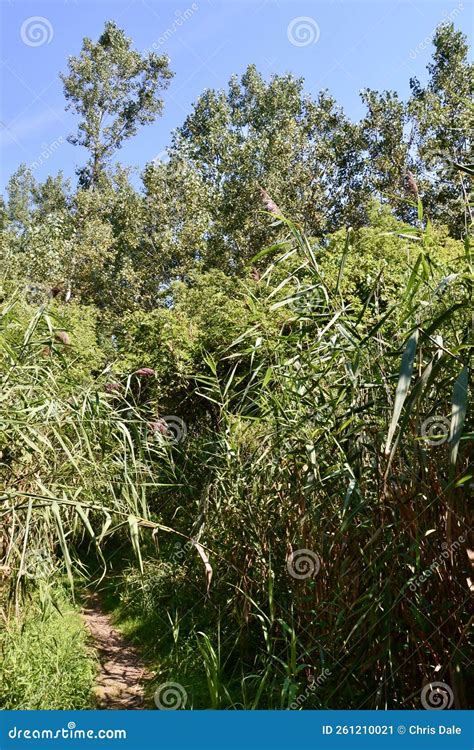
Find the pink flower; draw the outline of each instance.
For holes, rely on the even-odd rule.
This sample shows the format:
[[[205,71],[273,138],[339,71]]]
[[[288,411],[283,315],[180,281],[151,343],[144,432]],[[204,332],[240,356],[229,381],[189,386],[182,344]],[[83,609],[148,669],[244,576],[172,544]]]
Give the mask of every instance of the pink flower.
[[[260,186],[260,192],[263,204],[266,210],[273,214],[278,215],[282,213],[277,205],[272,199],[268,193]]]
[[[65,331],[61,330],[55,332],[55,337],[56,341],[61,343],[66,346],[70,344],[70,339],[68,335]]]
[[[132,374],[134,374],[140,377],[150,377],[156,375],[156,373],[154,369],[148,367],[144,367],[139,369]]]
[[[105,383],[105,391],[108,393],[113,393],[121,390],[121,386],[120,383],[116,382]]]
[[[407,191],[413,195],[418,199],[418,187],[415,179],[413,174],[407,170],[405,178],[405,186]]]
[[[167,423],[162,418],[158,418],[153,421],[148,423],[148,427],[154,432],[158,432],[166,436],[169,432]]]

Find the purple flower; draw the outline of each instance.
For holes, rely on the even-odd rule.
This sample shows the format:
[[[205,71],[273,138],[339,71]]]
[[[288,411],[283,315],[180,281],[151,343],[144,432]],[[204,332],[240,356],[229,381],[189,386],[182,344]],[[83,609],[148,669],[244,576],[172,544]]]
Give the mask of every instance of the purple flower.
[[[160,418],[158,418],[153,421],[148,423],[148,427],[155,433],[157,432],[163,435],[167,435],[169,431],[166,421]]]
[[[407,192],[411,193],[414,197],[418,199],[418,187],[415,179],[413,174],[409,171],[407,171],[405,179],[405,185]]]
[[[105,384],[105,391],[108,393],[113,393],[121,390],[121,386],[120,383],[116,382],[110,382]]]
[[[139,369],[132,374],[134,374],[140,377],[150,377],[156,375],[156,373],[154,369],[148,367],[144,367]]]
[[[275,203],[267,192],[260,186],[260,192],[263,204],[266,210],[275,215],[281,214],[280,210],[276,203]]]

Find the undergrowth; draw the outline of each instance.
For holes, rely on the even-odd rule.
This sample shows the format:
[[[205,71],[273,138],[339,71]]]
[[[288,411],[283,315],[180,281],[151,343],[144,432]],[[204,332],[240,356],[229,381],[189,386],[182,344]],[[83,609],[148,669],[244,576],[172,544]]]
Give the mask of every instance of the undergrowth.
[[[10,619],[5,627],[0,626],[0,707],[5,710],[34,710],[89,709],[94,708],[92,690],[96,668],[95,659],[87,643],[87,635],[77,607],[72,604],[67,593],[60,588],[55,587],[54,602],[50,600],[42,603],[37,596],[30,600],[19,619]]]

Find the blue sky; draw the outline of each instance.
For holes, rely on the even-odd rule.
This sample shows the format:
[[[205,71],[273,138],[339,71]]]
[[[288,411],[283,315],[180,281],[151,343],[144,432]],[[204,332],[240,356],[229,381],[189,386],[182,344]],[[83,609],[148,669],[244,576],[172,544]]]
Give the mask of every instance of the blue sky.
[[[430,40],[438,23],[452,19],[458,28],[471,35],[474,3],[463,0],[385,0],[360,2],[353,0],[167,0],[0,0],[1,20],[1,74],[0,153],[2,190],[9,176],[22,161],[31,166],[38,181],[61,170],[73,178],[76,166],[85,162],[85,151],[67,143],[66,138],[74,129],[75,117],[65,112],[62,85],[57,73],[65,70],[68,55],[79,53],[83,36],[98,38],[106,20],[112,19],[129,34],[138,50],[154,49],[169,55],[175,76],[165,95],[165,114],[153,124],[145,127],[118,152],[121,163],[139,167],[162,154],[175,127],[181,124],[201,92],[207,88],[224,88],[233,73],[242,73],[251,62],[266,76],[289,71],[305,78],[307,92],[314,94],[327,87],[353,119],[364,115],[358,92],[363,88],[394,89],[407,96],[410,76],[415,75],[424,81],[431,52]]]

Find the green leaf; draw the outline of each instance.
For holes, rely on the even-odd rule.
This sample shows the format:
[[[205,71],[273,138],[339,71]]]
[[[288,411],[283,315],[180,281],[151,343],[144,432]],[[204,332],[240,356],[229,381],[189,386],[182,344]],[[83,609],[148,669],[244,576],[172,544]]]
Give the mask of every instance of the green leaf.
[[[92,540],[96,543],[96,537],[93,529],[90,523],[87,513],[80,504],[76,504],[76,511],[81,519],[84,526],[88,532]]]
[[[338,274],[336,285],[335,293],[338,293],[340,286],[347,257],[347,256],[352,248],[352,244],[351,240],[352,234],[352,228],[348,227],[346,234],[345,246],[341,260],[339,265]]]
[[[469,367],[465,366],[461,371],[455,382],[453,392],[449,442],[451,446],[451,452],[450,459],[452,467],[455,465],[464,423],[467,411]]]
[[[62,551],[65,564],[66,565],[67,575],[71,586],[71,590],[74,591],[74,582],[72,570],[72,563],[61,517],[59,505],[57,501],[54,501],[51,505],[51,509],[55,522],[57,530],[59,543]]]
[[[385,447],[385,454],[389,454],[392,441],[408,391],[412,375],[414,360],[416,352],[419,333],[418,329],[415,330],[408,340],[402,359],[397,387],[395,395],[394,409]]]
[[[397,436],[393,443],[386,469],[386,477],[397,449],[398,444],[406,429],[409,423],[410,417],[409,407],[412,407],[415,403],[419,401],[425,388],[433,376],[439,372],[443,364],[443,353],[440,348],[433,358],[428,364],[415,384],[406,405],[405,413],[400,422],[399,429]]]
[[[139,534],[139,527],[138,520],[134,515],[129,515],[128,520],[132,545],[139,564],[140,570],[143,575],[143,563],[141,554]]]
[[[421,222],[423,219],[423,206],[420,198],[418,198],[417,205],[417,210],[418,220]]]

